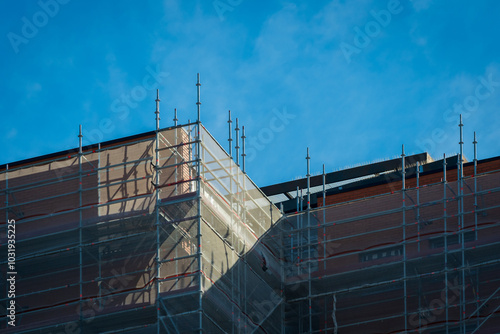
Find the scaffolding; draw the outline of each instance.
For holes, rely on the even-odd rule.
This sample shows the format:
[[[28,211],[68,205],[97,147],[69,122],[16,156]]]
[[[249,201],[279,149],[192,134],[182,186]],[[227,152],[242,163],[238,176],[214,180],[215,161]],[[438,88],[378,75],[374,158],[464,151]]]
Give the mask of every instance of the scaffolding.
[[[281,267],[269,247],[259,241],[282,215],[221,147],[199,121],[163,129],[159,128],[159,111],[157,98],[157,127],[155,131],[100,144],[82,147],[83,131],[79,131],[80,147],[67,153],[58,153],[5,166],[0,172],[0,194],[2,225],[11,218],[16,222],[16,255],[17,277],[16,288],[17,324],[15,328],[8,326],[4,311],[0,318],[0,329],[6,333],[59,333],[80,330],[84,333],[203,333],[259,333],[280,328],[281,281]],[[6,228],[2,228],[0,239],[2,254],[7,254]],[[2,307],[7,302],[5,279],[2,279],[1,300]],[[0,267],[5,278],[7,262],[2,255]]]
[[[386,179],[384,187],[389,190],[379,194],[337,203],[334,195],[326,195],[324,172],[322,194],[317,197],[317,208],[303,205],[301,195],[297,196],[297,212],[288,214],[279,221],[275,228],[282,236],[286,304],[284,308],[284,332],[289,333],[494,333],[500,332],[500,259],[498,255],[500,251],[500,163],[498,158],[479,162],[475,153],[474,162],[464,165],[460,155],[442,160],[442,171],[422,173],[419,162],[408,170],[403,149],[399,171],[379,177]]]
[[[7,327],[7,318],[2,316],[0,326],[4,332],[38,333],[81,332],[175,333],[194,332],[225,333],[474,333],[497,332],[500,327],[499,241],[500,165],[498,158],[464,164],[459,156],[441,159],[441,171],[422,172],[424,165],[409,167],[403,151],[399,172],[383,176],[390,192],[340,203],[326,192],[326,173],[322,175],[322,193],[313,204],[309,188],[305,207],[297,191],[297,212],[283,216],[198,121],[87,147],[81,147],[82,130],[79,148],[63,155],[59,153],[4,167],[0,175],[1,216],[16,221],[18,277],[16,303],[19,323],[15,330]],[[1,251],[6,253],[6,228],[1,235]],[[8,300],[2,288],[2,306]],[[306,184],[311,184],[309,167]],[[6,274],[3,260],[2,275]]]
[[[224,150],[200,121],[200,81],[197,77],[197,121],[179,125],[175,109],[174,126],[160,129],[159,93],[156,99],[156,130],[90,146],[82,146],[84,132],[80,126],[76,149],[0,166],[0,245],[0,252],[7,255],[8,221],[16,221],[16,327],[8,326],[7,311],[0,314],[0,330],[5,333],[240,333],[384,333],[467,334],[500,332],[500,157],[478,161],[474,134],[474,162],[464,163],[462,125],[460,120],[460,155],[432,162],[427,153],[407,157],[403,148],[400,158],[336,173],[311,176],[309,148],[306,155],[307,178],[293,181],[293,188],[283,193],[288,214],[283,214],[245,172],[245,126],[241,127],[241,169],[239,122],[236,117],[235,155],[232,150],[232,120],[229,112],[229,154]],[[6,279],[1,279],[0,307],[8,302]],[[7,278],[7,258],[0,257],[0,273]],[[347,181],[357,186],[342,191]],[[327,191],[327,180],[338,188]]]

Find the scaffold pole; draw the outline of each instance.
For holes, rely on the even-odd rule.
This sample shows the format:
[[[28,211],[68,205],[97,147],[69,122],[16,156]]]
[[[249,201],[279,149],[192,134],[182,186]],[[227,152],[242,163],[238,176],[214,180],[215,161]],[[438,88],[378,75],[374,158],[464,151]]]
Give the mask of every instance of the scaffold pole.
[[[235,147],[236,157],[236,165],[239,166],[240,166],[239,159],[239,147],[240,149],[239,142],[239,132],[240,128],[239,127],[239,122],[237,117],[236,120],[236,126],[235,130],[236,134],[236,143]]]
[[[242,126],[242,137],[241,135],[242,143],[242,171],[245,175],[246,173],[245,160],[246,156],[245,149],[245,138],[246,140],[245,131],[245,126]]]
[[[448,284],[448,245],[447,241],[448,237],[447,228],[447,169],[446,154],[443,154],[443,210],[444,232],[444,263],[445,285],[445,320],[446,334],[450,333],[449,332],[449,299],[448,295],[449,291]]]
[[[459,125],[460,133],[460,139],[459,143],[460,147],[460,154],[459,158],[460,162],[460,170],[458,186],[459,186],[458,192],[459,194],[459,223],[461,247],[461,269],[462,283],[461,306],[461,312],[460,316],[462,329],[462,333],[466,334],[466,298],[465,294],[466,290],[465,271],[465,233],[464,204],[464,188],[463,151],[463,147],[464,143],[463,138],[463,125],[462,116],[460,113],[460,121]]]
[[[82,309],[83,303],[83,249],[82,242],[83,244],[82,225],[82,177],[82,162],[83,156],[82,137],[83,139],[82,130],[82,126],[80,123],[79,128],[79,134],[78,136],[79,140],[78,159],[78,163],[79,173],[78,171],[79,183],[78,189],[79,205],[78,209],[79,217],[79,272],[79,290],[80,301],[79,305],[80,315],[80,323],[83,327],[83,313]]]
[[[229,149],[228,153],[229,153],[230,158],[232,158],[232,123],[231,114],[231,110],[229,110],[229,115],[227,123],[228,123],[229,135],[228,139]]]
[[[155,174],[155,187],[154,191],[155,195],[155,216],[156,238],[156,252],[155,256],[156,260],[156,283],[155,285],[156,289],[155,304],[157,311],[157,319],[156,324],[157,330],[157,334],[160,334],[160,305],[161,307],[160,298],[160,283],[161,275],[160,271],[161,269],[160,256],[161,258],[160,249],[160,217],[159,213],[160,197],[160,161],[159,163],[160,155],[159,145],[160,137],[160,106],[159,89],[156,90],[156,100],[155,119],[156,123],[155,134],[155,162],[154,166]]]
[[[405,156],[404,143],[402,146],[401,162],[402,166],[402,205],[403,223],[402,221],[403,229],[403,268],[404,274],[403,272],[404,295],[404,318],[405,334],[408,329],[408,324],[407,301],[407,267],[406,244],[407,243],[406,238],[406,202],[405,204],[406,198],[406,183],[405,185],[406,179],[405,160]]]

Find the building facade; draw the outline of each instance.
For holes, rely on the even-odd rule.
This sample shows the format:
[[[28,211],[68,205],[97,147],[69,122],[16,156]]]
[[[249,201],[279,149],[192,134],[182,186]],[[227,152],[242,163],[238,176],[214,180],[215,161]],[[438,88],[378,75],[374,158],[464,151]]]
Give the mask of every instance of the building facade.
[[[281,291],[280,267],[259,240],[282,215],[279,211],[238,167],[200,123],[194,123],[77,149],[72,152],[59,153],[3,166],[0,178],[2,228],[2,274],[8,277],[8,262],[7,221],[15,221],[15,298],[8,298],[6,280],[2,280],[2,306],[15,301],[15,327],[9,325],[9,310],[2,314],[1,327],[4,333],[183,333],[250,332],[264,327],[279,332],[280,321],[279,306],[283,299],[274,291]],[[262,268],[264,257],[268,259],[265,272]],[[270,299],[275,306],[268,309]]]
[[[407,333],[500,333],[500,157],[463,163],[457,156],[435,161],[425,153],[362,166],[261,188],[257,187],[199,121],[102,143],[61,152],[0,166],[1,268],[2,276],[0,329],[6,333]],[[15,225],[15,248],[10,246],[10,226]],[[14,298],[11,294],[10,276],[15,276]],[[8,310],[14,300],[15,310]]]
[[[284,200],[281,205],[288,213],[277,223],[283,236],[285,293],[284,328],[289,333],[500,333],[499,265],[500,235],[498,221],[500,213],[500,157],[467,163],[462,166],[457,156],[433,162],[427,153],[317,176],[309,181],[312,185],[312,207],[308,209],[306,200],[299,195],[289,200],[293,191],[305,185],[305,179],[264,187],[263,191],[277,202]]]

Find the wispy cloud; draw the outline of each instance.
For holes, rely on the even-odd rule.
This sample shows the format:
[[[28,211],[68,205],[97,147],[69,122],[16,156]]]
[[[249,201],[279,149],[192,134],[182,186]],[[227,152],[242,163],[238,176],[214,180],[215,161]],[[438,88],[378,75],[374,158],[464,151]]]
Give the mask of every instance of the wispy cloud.
[[[246,126],[247,136],[262,137],[262,129],[270,129],[274,110],[286,110],[297,117],[290,119],[283,131],[273,133],[273,139],[257,152],[258,156],[247,166],[249,174],[260,184],[283,181],[303,172],[305,148],[311,147],[313,171],[325,163],[330,169],[398,154],[402,143],[415,153],[422,149],[414,140],[432,138],[434,129],[449,126],[443,119],[444,111],[473,94],[480,77],[490,73],[500,81],[497,60],[500,56],[500,46],[492,42],[500,32],[495,14],[500,8],[500,4],[494,1],[472,3],[465,0],[449,3],[426,0],[400,1],[403,11],[391,17],[391,23],[383,28],[348,64],[339,45],[344,42],[353,44],[357,28],[363,29],[375,19],[372,12],[378,13],[397,1],[345,1],[339,0],[307,2],[274,1],[266,2],[242,1],[221,20],[211,1],[165,1],[160,5],[155,1],[123,5],[117,15],[115,5],[104,2],[90,6],[83,2],[71,2],[60,11],[18,55],[11,51],[0,65],[4,79],[0,83],[3,94],[1,109],[5,117],[1,125],[5,162],[19,157],[16,139],[6,136],[15,128],[31,148],[39,144],[40,128],[51,136],[35,154],[77,146],[76,128],[82,122],[85,130],[99,129],[103,120],[116,120],[115,131],[104,134],[104,140],[149,130],[154,127],[154,88],[138,101],[125,120],[112,111],[112,103],[124,94],[139,93],[148,67],[171,73],[159,84],[161,103],[161,122],[163,126],[172,125],[173,109],[177,107],[181,124],[196,117],[196,72],[202,75],[202,121],[220,142],[227,145],[227,109]],[[482,102],[466,121],[465,131],[478,130],[478,138],[483,141],[497,133],[500,119],[496,111],[500,98],[495,94]],[[39,10],[36,4],[12,3],[12,11],[1,11],[0,29],[6,33],[19,25],[22,17]],[[435,145],[436,155],[457,148],[454,125],[447,128],[448,140]],[[495,145],[485,145],[481,151],[485,156],[499,154]],[[8,39],[4,39],[4,48],[10,47]],[[22,122],[16,115],[25,115]]]
[[[411,0],[414,10],[418,12],[429,9],[433,2],[433,0]]]
[[[16,137],[18,133],[17,129],[14,128],[12,129],[6,134],[6,138],[8,139],[12,139]]]
[[[38,94],[42,91],[42,85],[38,82],[33,82],[35,83],[30,83],[26,88],[26,94],[27,98],[32,98]]]

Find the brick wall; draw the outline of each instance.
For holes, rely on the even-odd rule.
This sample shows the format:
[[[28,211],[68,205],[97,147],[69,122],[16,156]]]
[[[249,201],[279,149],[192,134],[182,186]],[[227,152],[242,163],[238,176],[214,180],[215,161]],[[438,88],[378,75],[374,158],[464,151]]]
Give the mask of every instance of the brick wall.
[[[326,205],[334,204],[377,195],[394,192],[398,191],[402,189],[402,183],[400,180],[394,181],[387,177],[386,182],[381,184],[360,189],[353,190],[331,195],[327,195],[326,200]],[[500,157],[494,159],[485,161],[483,162],[479,161],[477,169],[478,174],[494,171],[500,171]],[[442,182],[443,178],[443,170],[432,173],[425,173],[420,176],[419,181],[421,187],[427,185]],[[457,172],[456,168],[451,170],[447,170],[447,181],[452,182],[457,180]],[[473,176],[474,170],[473,164],[467,164],[464,168],[464,176],[469,177]],[[406,179],[406,188],[412,188],[416,187],[416,178],[414,175],[413,177]],[[317,205],[322,207],[322,198],[319,198]]]

